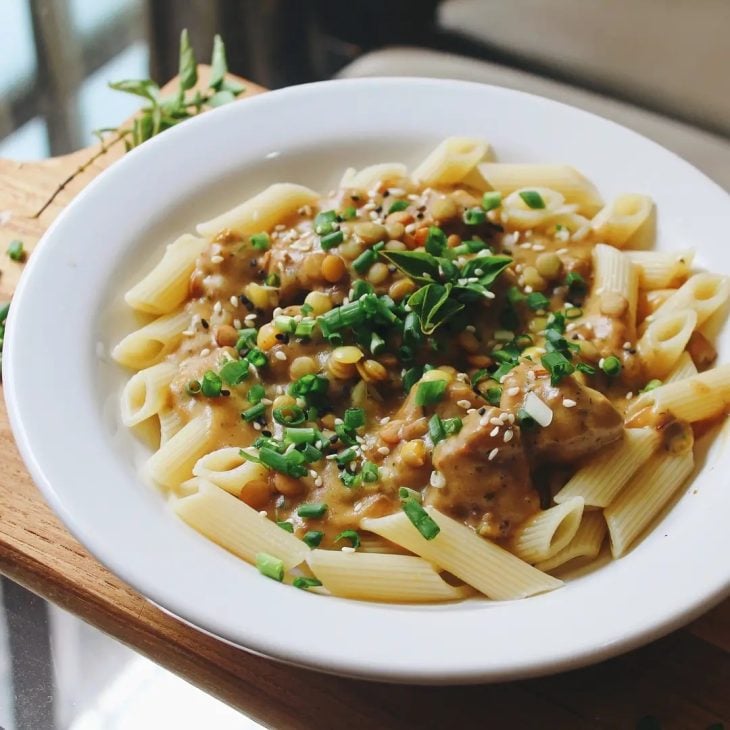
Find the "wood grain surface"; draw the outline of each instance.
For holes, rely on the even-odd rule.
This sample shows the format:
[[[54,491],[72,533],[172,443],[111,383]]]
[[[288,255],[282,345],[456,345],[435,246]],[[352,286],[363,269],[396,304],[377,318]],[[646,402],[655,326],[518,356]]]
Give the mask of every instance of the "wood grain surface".
[[[632,653],[596,666],[546,678],[495,685],[438,688],[390,685],[338,678],[284,665],[237,649],[201,633],[162,612],[106,570],[76,542],[53,515],[26,472],[13,441],[4,406],[0,406],[0,572],[64,608],[265,725],[276,728],[344,728],[351,730],[378,728],[634,728],[643,716],[654,716],[665,729],[690,730],[730,721],[730,600],[687,627]],[[0,160],[0,253],[14,238],[21,238],[32,255],[32,247],[65,205],[94,177],[124,153],[119,142],[105,149],[98,145],[64,157],[29,163]],[[0,265],[0,299],[9,300],[23,268],[3,255]],[[249,82],[244,97],[264,91]],[[707,556],[711,559],[726,559],[730,556]]]

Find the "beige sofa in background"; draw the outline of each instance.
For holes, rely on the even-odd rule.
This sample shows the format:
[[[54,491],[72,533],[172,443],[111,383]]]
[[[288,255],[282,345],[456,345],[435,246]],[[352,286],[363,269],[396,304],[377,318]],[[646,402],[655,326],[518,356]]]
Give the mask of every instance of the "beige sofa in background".
[[[568,103],[608,118],[644,134],[687,159],[730,192],[730,0],[448,0],[439,7],[439,25],[476,43],[523,68],[538,69],[540,73],[513,68],[506,62],[489,62],[443,52],[409,47],[386,48],[362,56],[339,73],[343,77],[376,76],[424,76],[470,80],[518,89]]]

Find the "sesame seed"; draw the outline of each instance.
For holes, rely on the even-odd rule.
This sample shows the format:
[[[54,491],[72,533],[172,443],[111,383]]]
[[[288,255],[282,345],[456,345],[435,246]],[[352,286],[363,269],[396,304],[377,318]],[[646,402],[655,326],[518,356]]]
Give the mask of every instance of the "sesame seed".
[[[568,253],[570,249],[566,248],[559,248],[556,253],[559,255],[564,255]]]
[[[626,394],[626,398],[627,400],[631,400],[632,399],[634,395],[631,391]]]
[[[266,510],[260,510],[258,514],[262,517],[267,519],[268,515],[268,514]]]
[[[527,293],[532,293],[533,291],[533,287],[529,285],[526,285],[524,288],[524,292]]]
[[[286,361],[287,359],[287,355],[283,351],[279,350],[274,353],[275,358],[281,361]]]
[[[488,291],[485,292],[484,297],[488,299],[494,299],[496,296],[497,295],[493,292],[488,290]]]
[[[316,479],[318,475],[318,474],[315,469],[310,469],[309,471],[309,475],[314,479]]]
[[[494,447],[490,452],[488,456],[488,460],[493,460],[497,455],[499,451],[499,448]]]
[[[202,357],[207,357],[210,353],[210,349],[208,348],[203,348],[205,349],[201,350],[200,355]]]
[[[430,485],[435,488],[440,489],[446,486],[446,480],[444,476],[440,472],[436,471],[432,471],[429,481]]]
[[[514,386],[509,388],[506,392],[508,396],[515,396],[519,394],[520,390],[519,386]]]
[[[513,413],[509,413],[507,419],[508,423],[513,424],[514,424],[515,420],[515,416]]]
[[[260,402],[265,405],[268,406],[273,404],[273,402],[271,399],[267,398],[261,398]]]
[[[192,336],[196,333],[192,330],[188,329],[182,332],[182,335],[187,336]]]
[[[416,228],[417,227],[415,223],[411,223],[405,226],[405,232],[410,234],[414,232],[415,232]]]
[[[458,400],[456,404],[460,407],[464,409],[469,409],[471,406],[471,402],[465,399],[460,399],[462,400]]]
[[[605,360],[605,358],[601,357],[598,363],[600,369],[601,368],[602,370]]]
[[[499,426],[495,426],[490,433],[491,438],[492,437],[496,437],[498,435],[499,431]]]
[[[213,307],[213,312],[216,314],[220,314],[222,310],[222,305],[220,301],[216,301]]]
[[[256,320],[256,319],[258,315],[254,313],[249,313],[251,314],[246,315],[244,319],[244,321],[248,324]]]
[[[563,406],[567,408],[571,408],[576,406],[577,404],[575,400],[567,398],[564,398],[562,402]]]
[[[390,422],[391,419],[388,415],[380,420],[380,425],[385,425]]]
[[[255,421],[252,424],[255,430],[260,431],[262,427],[261,428],[261,424]]]
[[[502,422],[501,418],[497,417],[492,417],[488,419],[488,423],[492,424],[490,425],[501,426]]]
[[[377,449],[377,450],[379,454],[386,456],[390,453],[390,448],[386,446],[382,446]]]
[[[321,477],[317,477],[314,481],[314,485],[317,487],[321,487],[323,484]]]
[[[229,300],[232,307],[237,307],[239,304],[238,296],[232,295]]]
[[[623,344],[623,349],[631,349],[632,345],[631,346],[631,342],[627,341],[626,340]]]
[[[477,413],[477,409],[475,408],[470,408],[467,410],[467,414]]]
[[[503,436],[503,440],[505,444],[512,440],[514,433],[512,430],[506,430]]]
[[[211,263],[216,264],[222,263],[224,259],[223,256],[219,255],[215,255],[211,257]]]
[[[344,553],[355,553],[355,548],[350,546],[343,546],[340,550]]]
[[[242,323],[240,319],[234,319],[233,321],[233,325],[235,329],[239,329],[242,327]]]
[[[533,250],[536,251],[543,251],[545,250],[545,246],[541,244],[533,244]]]

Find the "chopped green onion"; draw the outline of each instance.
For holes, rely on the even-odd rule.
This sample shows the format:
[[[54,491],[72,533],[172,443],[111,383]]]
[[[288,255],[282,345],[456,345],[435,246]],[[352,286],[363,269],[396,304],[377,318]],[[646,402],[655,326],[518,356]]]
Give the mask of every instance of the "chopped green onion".
[[[419,384],[415,400],[416,406],[422,406],[433,405],[437,403],[442,399],[447,387],[447,381],[442,379],[437,380],[425,381]]]
[[[517,421],[521,428],[529,429],[535,426],[536,422],[524,408],[520,408],[517,415]]]
[[[293,579],[292,585],[298,589],[307,590],[308,588],[322,586],[322,582],[316,578],[305,576],[298,576]]]
[[[402,377],[402,383],[404,392],[408,394],[417,381],[421,378],[423,371],[422,367],[415,366],[403,372]]]
[[[7,249],[7,254],[10,259],[17,262],[22,262],[25,257],[24,244],[21,240],[15,239],[10,242]]]
[[[346,446],[356,446],[358,442],[353,434],[346,428],[344,424],[335,424],[335,432],[342,443]]]
[[[357,453],[354,447],[350,447],[336,455],[336,462],[341,465],[345,465],[352,461],[357,457]]]
[[[499,207],[502,199],[500,191],[488,191],[483,194],[482,202],[482,206],[486,212],[488,212]]]
[[[319,518],[323,517],[328,508],[326,503],[306,503],[300,505],[297,511],[298,516],[305,518]]]
[[[503,389],[498,386],[487,388],[486,395],[486,399],[491,405],[495,406],[499,406],[501,399]]]
[[[262,232],[252,235],[249,240],[251,244],[255,249],[260,250],[266,250],[270,248],[270,238],[267,232]]]
[[[595,375],[596,369],[592,366],[584,362],[580,362],[575,366],[578,371],[588,375]]]
[[[510,304],[514,305],[522,302],[526,300],[526,295],[516,286],[511,286],[507,291],[507,300]]]
[[[220,375],[223,381],[228,385],[232,386],[237,385],[247,378],[249,374],[249,362],[246,360],[230,360],[220,369]]]
[[[273,287],[279,287],[281,284],[280,276],[276,273],[271,273],[266,276],[264,281],[265,285]]]
[[[324,532],[320,531],[313,530],[305,533],[302,539],[309,547],[313,549],[319,546],[324,536]]]
[[[341,540],[348,540],[351,542],[351,546],[356,549],[359,548],[361,543],[359,534],[353,530],[345,530],[335,537],[334,542],[335,544]]]
[[[336,223],[337,215],[336,211],[332,210],[324,211],[317,214],[314,221],[314,228],[316,233],[321,236],[331,233],[334,229],[334,224]]]
[[[257,331],[253,328],[248,328],[244,329],[238,330],[238,339],[234,348],[239,351],[241,350],[254,348],[256,344]]]
[[[429,226],[425,244],[425,250],[429,253],[435,256],[442,256],[447,246],[447,239],[446,235],[442,229],[436,226]]]
[[[573,306],[565,310],[565,317],[570,320],[579,318],[583,315],[583,311],[581,308]]]
[[[253,405],[258,403],[264,398],[266,393],[265,388],[262,384],[258,383],[252,385],[247,394],[247,400]]]
[[[275,421],[280,424],[286,426],[296,426],[305,422],[305,415],[303,409],[297,405],[291,405],[273,409],[273,414],[272,414]]]
[[[288,521],[277,521],[276,524],[282,529],[287,532],[292,533],[293,533],[294,529],[294,527],[292,523]]]
[[[374,290],[372,285],[367,281],[360,279],[356,279],[352,284],[352,295],[349,299],[354,302],[367,294],[373,293]]]
[[[461,418],[457,417],[451,417],[453,418],[444,419],[443,424],[444,430],[447,437],[453,435],[455,435],[459,433],[463,426],[463,422]]]
[[[551,383],[553,386],[558,384],[562,378],[567,376],[574,372],[575,368],[571,362],[560,352],[555,351],[544,354],[541,358],[541,363],[550,374],[551,378]]]
[[[293,316],[279,315],[274,318],[274,326],[279,332],[286,333],[294,333],[296,329],[297,323]]]
[[[410,496],[402,500],[401,506],[410,521],[427,541],[433,539],[440,533],[440,528],[417,500]]]
[[[313,307],[309,304],[305,302],[305,303],[301,305],[300,310],[301,314],[306,317],[307,316],[313,312]]]
[[[395,200],[389,207],[388,214],[403,211],[407,209],[410,203],[406,200]]]
[[[659,387],[664,383],[659,379],[651,379],[646,385],[640,392],[643,393],[649,392]]]
[[[312,444],[317,440],[319,435],[317,429],[313,428],[292,428],[286,427],[284,433],[284,439],[290,443],[301,444]]]
[[[407,487],[399,487],[399,499],[404,500],[411,498],[418,502],[422,502],[422,497],[421,493],[417,491]]]
[[[291,384],[288,389],[290,394],[295,397],[301,397],[308,401],[323,396],[327,393],[330,384],[328,379],[322,375],[308,374],[303,376]],[[293,424],[284,424],[288,426]]]
[[[533,338],[528,334],[524,333],[517,335],[514,339],[514,343],[517,348],[521,351],[530,346],[534,343]]]
[[[488,248],[484,242],[477,240],[468,240],[449,250],[450,255],[456,256],[473,253],[477,253]]]
[[[447,437],[442,419],[435,413],[428,422],[428,428],[431,439],[434,446]]]
[[[313,334],[316,323],[315,319],[304,319],[298,322],[294,331],[295,337],[309,337]]]
[[[510,362],[503,362],[491,376],[495,380],[500,383],[504,377],[518,364],[515,360]]]
[[[524,190],[519,192],[519,196],[530,209],[545,209],[545,202],[540,193],[534,190]]]
[[[259,450],[259,458],[262,463],[272,469],[296,478],[300,478],[306,475],[308,470],[304,465],[305,458],[301,453],[295,450],[289,452],[285,454],[281,454],[273,449],[266,447],[261,447]]]
[[[532,292],[527,295],[526,300],[527,306],[534,311],[546,310],[550,304],[550,300],[545,295],[540,292]]]
[[[356,208],[353,206],[348,206],[342,210],[339,214],[339,218],[343,220],[351,220],[355,218],[357,214]]]
[[[306,463],[312,463],[320,460],[324,457],[324,453],[320,450],[315,447],[310,443],[306,443],[302,452],[303,456],[304,455]]]
[[[329,250],[343,242],[344,238],[344,234],[342,230],[337,230],[320,237],[320,245],[323,250]]]
[[[369,348],[373,355],[378,355],[382,353],[385,349],[386,344],[384,339],[376,332],[372,332],[371,336]]]
[[[190,380],[186,385],[185,389],[187,394],[193,396],[199,394],[201,391],[201,383],[196,380]]]
[[[211,370],[207,370],[204,374],[200,384],[202,394],[208,397],[217,397],[221,395],[222,387],[222,381],[220,376]]]
[[[586,281],[580,273],[572,271],[566,275],[565,283],[569,288],[571,295],[578,296],[582,296],[587,292],[588,286]]]
[[[361,274],[366,273],[375,262],[377,258],[377,253],[371,249],[366,249],[352,262],[352,266],[355,271]]]
[[[476,371],[471,377],[471,384],[474,388],[478,383],[487,378],[491,377],[489,372],[485,367]]]
[[[411,344],[418,344],[424,339],[418,314],[414,311],[407,313],[403,326],[403,337],[405,341]]]
[[[264,352],[257,348],[252,348],[245,358],[253,365],[258,368],[265,366],[268,362],[268,358]]]
[[[622,369],[621,361],[616,356],[612,355],[603,359],[599,366],[604,373],[610,376],[618,376]]]
[[[344,486],[349,489],[353,489],[361,486],[362,478],[360,474],[353,473],[346,470],[340,471],[340,479]]]
[[[241,413],[241,418],[247,422],[251,422],[256,420],[265,413],[266,407],[264,403],[259,402]]]
[[[283,581],[284,573],[284,564],[282,560],[263,552],[256,553],[255,561],[256,566],[260,573],[279,582]]]
[[[349,429],[356,429],[365,425],[365,411],[361,408],[349,408],[345,411],[343,419],[345,427]]]
[[[378,467],[373,462],[365,461],[362,466],[361,473],[362,480],[367,483],[377,482],[381,476]]]
[[[481,208],[474,207],[464,211],[463,216],[463,221],[468,225],[476,225],[483,224],[486,220],[486,212]]]

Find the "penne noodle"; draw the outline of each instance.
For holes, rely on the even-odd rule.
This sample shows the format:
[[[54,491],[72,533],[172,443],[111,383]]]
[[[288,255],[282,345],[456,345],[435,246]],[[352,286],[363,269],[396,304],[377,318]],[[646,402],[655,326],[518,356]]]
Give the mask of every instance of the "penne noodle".
[[[635,327],[638,296],[638,274],[636,266],[620,251],[614,247],[598,243],[593,250],[594,278],[593,296],[598,297],[600,311],[608,316],[620,318],[628,325],[629,333],[633,333]]]
[[[595,215],[591,224],[596,238],[599,242],[620,248],[625,247],[639,230],[650,220],[654,206],[653,201],[648,196],[637,194],[625,194],[619,196]]]
[[[502,222],[507,223],[512,227],[520,230],[533,229],[553,222],[556,215],[563,214],[564,197],[556,191],[540,187],[534,187],[527,189],[520,189],[510,194],[502,201],[501,218]],[[537,208],[530,207],[520,193],[538,193],[545,207]]]
[[[689,309],[681,311],[670,312],[662,316],[658,316],[649,323],[637,344],[638,353],[650,377],[655,378],[663,378],[669,374],[678,361],[686,346],[697,324],[697,313],[693,310]]]
[[[182,333],[190,323],[190,316],[186,311],[183,310],[169,314],[163,315],[125,337],[112,351],[112,356],[116,361],[125,366],[137,370],[142,370],[159,362],[177,346],[182,338]]]
[[[377,189],[382,186],[399,182],[408,176],[406,166],[399,163],[379,163],[364,168],[358,171],[354,168],[348,168],[341,181],[341,187],[366,192]]]
[[[520,189],[548,188],[560,194],[567,203],[577,205],[580,213],[591,217],[603,206],[603,202],[594,185],[574,168],[567,165],[555,164],[491,163],[483,163],[477,167],[482,176],[491,187],[506,196]]]
[[[701,325],[719,308],[727,301],[730,294],[730,282],[727,277],[718,274],[700,273],[692,276],[646,320],[648,322],[670,313],[690,309],[695,311],[697,315],[697,327]]]
[[[489,146],[486,142],[477,139],[464,137],[451,137],[442,141],[413,171],[411,177],[417,183],[424,185],[448,185],[457,183],[465,179],[480,161],[484,159],[488,152]]]
[[[195,261],[207,245],[205,239],[186,234],[167,246],[162,259],[143,279],[125,294],[125,301],[133,309],[157,315],[166,314],[178,309],[188,297],[189,278],[195,267]]]
[[[545,572],[549,572],[577,558],[595,559],[600,552],[607,530],[606,522],[601,511],[585,512],[576,533],[570,542],[561,550],[549,558],[536,564],[536,568]]]
[[[679,252],[647,251],[625,251],[626,256],[637,266],[639,274],[639,286],[643,289],[657,289],[676,288],[685,282],[691,272],[691,267],[695,251],[687,250]]]
[[[518,529],[512,540],[511,548],[515,555],[530,563],[534,563],[548,559],[568,545],[575,535],[580,524],[583,513],[584,501],[581,496],[573,496],[552,507],[539,512],[526,520]]]
[[[238,447],[225,447],[206,454],[197,461],[192,471],[195,476],[210,482],[238,497],[248,483],[260,479],[268,479],[269,471],[265,466],[242,458]]]
[[[307,555],[307,562],[312,571],[332,595],[361,600],[416,603],[460,600],[473,593],[470,588],[453,586],[442,579],[431,563],[418,557],[405,555],[391,555],[371,553],[346,552],[331,550],[314,550]]]
[[[479,536],[466,526],[428,506],[427,511],[441,529],[439,533],[433,540],[426,540],[413,525],[403,512],[380,518],[369,518],[361,520],[362,527],[404,547],[454,575],[491,598],[501,600],[520,598],[551,590],[560,586],[561,582],[537,570],[508,551]]]
[[[178,369],[177,365],[167,362],[163,362],[139,371],[128,381],[122,393],[121,410],[122,422],[128,427],[136,425],[158,414],[166,406],[169,399],[169,386]]]

